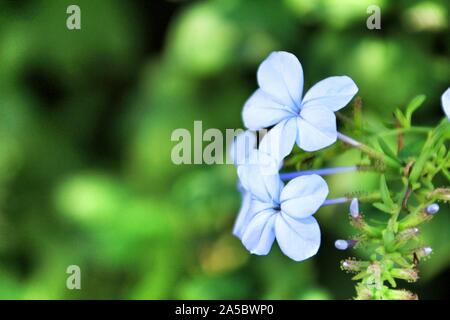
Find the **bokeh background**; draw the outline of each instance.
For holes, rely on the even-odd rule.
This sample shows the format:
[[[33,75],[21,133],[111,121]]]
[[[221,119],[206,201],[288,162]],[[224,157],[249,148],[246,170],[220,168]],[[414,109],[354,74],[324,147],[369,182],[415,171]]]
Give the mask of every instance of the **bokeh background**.
[[[173,165],[170,158],[172,131],[177,128],[193,129],[193,120],[203,120],[203,128],[241,128],[241,106],[256,87],[256,67],[273,49],[294,52],[304,65],[306,89],[326,76],[347,74],[359,85],[365,115],[372,124],[391,118],[393,108],[405,106],[416,94],[426,94],[428,98],[415,119],[418,124],[434,125],[443,117],[439,97],[450,84],[449,1],[327,0],[219,0],[203,1],[33,0],[26,1],[0,0],[0,299],[217,299],[221,298],[328,299],[348,299],[354,295],[354,283],[339,268],[339,261],[352,253],[335,251],[334,239],[351,236],[346,206],[324,208],[316,216],[321,224],[323,236],[321,251],[307,262],[297,263],[283,256],[276,245],[267,257],[251,256],[230,232],[241,201],[236,188],[236,170],[230,165]],[[421,278],[417,284],[399,283],[427,299],[448,297],[450,269],[449,212],[447,205],[423,231],[425,241],[435,249],[432,258],[421,265]],[[370,191],[378,179],[367,173],[343,175],[327,179],[335,195],[353,191]],[[74,264],[80,266],[82,273],[81,290],[66,290],[66,267]],[[69,31],[66,27],[66,9],[72,3],[81,7],[81,30]],[[381,7],[381,30],[366,29],[367,7],[372,3]],[[351,151],[327,161],[324,166],[352,164],[356,160]]]

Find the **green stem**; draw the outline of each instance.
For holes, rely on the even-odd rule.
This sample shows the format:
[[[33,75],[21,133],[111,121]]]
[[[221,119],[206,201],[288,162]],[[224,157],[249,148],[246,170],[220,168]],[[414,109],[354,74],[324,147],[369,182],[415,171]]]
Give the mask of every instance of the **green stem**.
[[[402,167],[400,163],[399,162],[380,152],[358,141],[339,132],[338,133],[338,139],[356,148],[357,148],[364,153],[368,155],[368,156],[381,161],[392,168],[398,169]]]
[[[379,133],[376,134],[377,137],[383,136],[387,136],[396,135],[402,133],[423,133],[425,134],[434,128],[428,127],[412,127],[410,128],[398,128],[390,130],[389,130]]]
[[[374,192],[367,195],[358,196],[358,201],[363,202],[371,203],[377,201],[381,199],[381,195],[380,192]]]

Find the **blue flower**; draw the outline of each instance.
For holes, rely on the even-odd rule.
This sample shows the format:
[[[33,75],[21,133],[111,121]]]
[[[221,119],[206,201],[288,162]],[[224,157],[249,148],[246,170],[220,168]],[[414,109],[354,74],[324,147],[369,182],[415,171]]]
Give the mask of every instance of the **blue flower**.
[[[449,120],[450,120],[450,86],[443,94],[441,97],[442,106],[444,111],[444,112]]]
[[[268,134],[272,139],[272,149],[278,158],[283,158],[290,153],[295,142],[302,149],[306,151],[314,151],[329,146],[337,140],[336,120],[334,112],[344,107],[354,96],[359,91],[352,79],[346,76],[329,77],[315,84],[302,99],[303,83],[303,72],[301,64],[293,54],[281,51],[271,53],[260,65],[257,74],[259,88],[246,102],[243,109],[243,120],[246,127],[252,131],[274,126]]]
[[[311,175],[298,177],[292,180],[285,186],[278,175],[278,164],[266,154],[255,149],[249,157],[258,157],[259,163],[255,165],[244,165],[238,166],[238,174],[243,188],[247,191],[246,198],[237,221],[234,232],[241,240],[246,248],[253,254],[262,255],[268,254],[275,239],[276,239],[283,253],[295,261],[302,261],[316,254],[320,244],[320,229],[316,220],[312,215],[318,210],[325,200],[328,194],[328,187],[325,181],[319,175]]]

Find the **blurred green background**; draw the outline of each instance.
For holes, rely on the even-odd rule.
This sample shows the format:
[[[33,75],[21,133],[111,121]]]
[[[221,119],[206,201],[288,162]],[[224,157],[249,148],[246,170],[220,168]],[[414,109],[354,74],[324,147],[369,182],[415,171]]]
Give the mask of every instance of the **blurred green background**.
[[[26,1],[0,0],[0,298],[25,299],[186,299],[251,298],[298,299],[348,299],[354,295],[353,282],[339,267],[339,261],[352,253],[334,250],[334,239],[351,236],[346,207],[339,206],[322,210],[317,214],[323,233],[322,246],[318,256],[298,264],[283,256],[276,245],[267,257],[251,256],[230,232],[241,201],[236,186],[235,168],[231,165],[173,165],[170,158],[172,131],[177,128],[193,129],[193,120],[203,120],[203,128],[240,128],[242,105],[256,87],[256,67],[273,49],[294,52],[303,64],[306,88],[329,75],[350,75],[359,86],[365,114],[373,124],[390,118],[394,108],[404,106],[417,94],[426,94],[428,98],[415,120],[421,124],[434,125],[443,116],[439,98],[450,83],[449,1],[325,0],[228,0],[194,1],[44,0]],[[421,278],[416,285],[400,284],[418,293],[420,298],[447,298],[450,272],[449,210],[447,205],[423,231],[427,243],[435,249],[432,258],[421,265]],[[378,178],[367,173],[332,177],[329,181],[333,194],[371,190]],[[66,27],[66,9],[72,3],[81,7],[81,30],[69,31]],[[74,264],[81,267],[81,290],[66,290],[66,267]],[[372,3],[381,7],[381,30],[366,29],[367,7]],[[348,151],[323,166],[355,164],[358,155]]]

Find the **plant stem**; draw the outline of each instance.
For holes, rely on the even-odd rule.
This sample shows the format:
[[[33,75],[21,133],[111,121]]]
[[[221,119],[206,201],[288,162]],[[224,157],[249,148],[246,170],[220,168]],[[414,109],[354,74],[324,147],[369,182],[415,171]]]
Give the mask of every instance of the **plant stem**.
[[[424,127],[412,127],[410,128],[398,128],[386,131],[376,134],[377,137],[383,136],[387,136],[396,135],[402,133],[427,133],[434,128]]]
[[[284,173],[280,173],[280,178],[283,180],[288,180],[301,176],[315,174],[323,176],[324,175],[329,175],[339,173],[356,171],[359,169],[358,166],[342,166],[344,167],[327,168],[317,169],[307,170],[292,172]]]
[[[351,199],[346,197],[340,197],[342,198],[337,198],[329,199],[325,200],[322,206],[326,205],[330,205],[346,203],[351,201]]]
[[[401,168],[401,167],[400,163],[393,159],[362,143],[353,139],[353,138],[347,136],[339,132],[338,133],[338,139],[356,148],[365,153],[371,157],[379,160],[391,167],[396,169]]]

